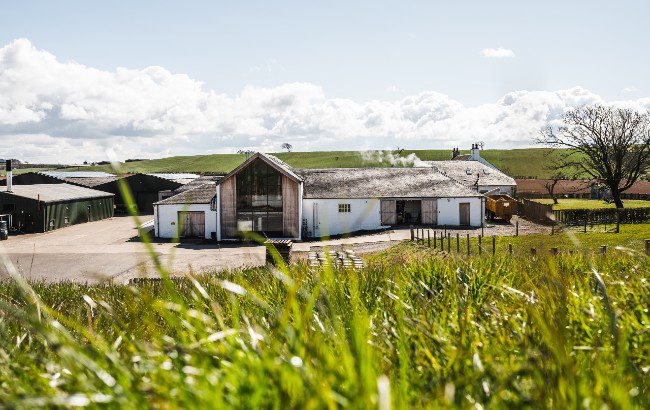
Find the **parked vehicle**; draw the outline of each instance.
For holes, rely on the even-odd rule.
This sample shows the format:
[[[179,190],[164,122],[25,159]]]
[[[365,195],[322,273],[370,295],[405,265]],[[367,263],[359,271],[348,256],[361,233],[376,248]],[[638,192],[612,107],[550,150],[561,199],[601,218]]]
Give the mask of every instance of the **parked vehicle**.
[[[512,216],[516,213],[517,201],[513,198],[507,195],[501,194],[496,195],[488,195],[486,198],[485,210],[486,208],[486,218],[489,220],[493,220],[498,219],[509,222]]]

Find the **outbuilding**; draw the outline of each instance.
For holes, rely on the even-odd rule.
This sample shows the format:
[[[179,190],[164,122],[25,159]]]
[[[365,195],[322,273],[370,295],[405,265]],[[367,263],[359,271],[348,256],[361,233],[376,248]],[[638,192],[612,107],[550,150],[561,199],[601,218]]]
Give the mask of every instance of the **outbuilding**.
[[[44,232],[76,224],[100,220],[112,217],[114,209],[114,195],[109,193],[64,183],[52,184],[12,185],[11,191],[4,190],[0,192],[0,213],[11,215],[12,228],[22,232]]]
[[[160,201],[154,204],[155,236],[165,238],[188,238],[217,239],[217,216],[214,202],[216,198],[215,182],[208,182]]]

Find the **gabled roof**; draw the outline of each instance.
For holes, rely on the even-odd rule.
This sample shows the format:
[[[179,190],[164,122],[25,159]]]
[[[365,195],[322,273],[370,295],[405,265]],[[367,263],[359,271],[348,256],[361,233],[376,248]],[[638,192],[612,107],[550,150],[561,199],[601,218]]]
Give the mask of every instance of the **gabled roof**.
[[[297,175],[290,166],[273,155],[257,152],[225,176],[222,180],[218,182],[219,184],[223,181],[238,173],[245,168],[255,160],[262,160],[277,170],[277,171],[298,182],[303,182],[301,176]]]
[[[155,205],[191,204],[210,204],[216,193],[216,184],[213,182],[209,182],[185,191],[178,194],[155,203]]]
[[[490,167],[478,161],[464,161],[450,160],[448,161],[424,161],[429,165],[441,173],[471,188],[475,188],[478,179],[478,186],[516,186],[517,182],[512,178],[497,169]]]
[[[114,194],[92,189],[65,183],[59,184],[46,184],[24,185],[14,185],[11,192],[2,191],[0,194],[5,195],[11,195],[36,200],[40,199],[41,202],[57,202],[73,200],[88,199],[107,197],[113,197]]]
[[[481,197],[479,193],[452,179],[443,175],[434,169],[426,167],[414,168],[342,168],[320,169],[296,169],[297,173],[303,177],[304,183],[304,198],[336,199],[371,198],[433,198],[456,197]]]

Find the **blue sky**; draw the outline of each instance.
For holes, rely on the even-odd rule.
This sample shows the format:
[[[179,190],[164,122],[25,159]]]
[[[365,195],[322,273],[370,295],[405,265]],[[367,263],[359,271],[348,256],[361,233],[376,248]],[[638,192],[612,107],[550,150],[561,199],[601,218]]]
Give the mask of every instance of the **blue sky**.
[[[204,90],[236,98],[248,85],[271,90],[286,84],[303,83],[321,88],[324,99],[345,99],[363,105],[373,101],[395,101],[428,92],[442,93],[466,108],[495,103],[509,93],[525,90],[553,92],[580,87],[604,101],[638,101],[650,93],[650,52],[648,47],[650,2],[638,1],[556,1],[534,2],[515,1],[437,2],[305,2],[175,2],[149,1],[127,2],[17,2],[1,1],[0,48],[18,38],[27,39],[38,50],[52,54],[61,64],[73,62],[112,74],[118,67],[139,70],[158,65],[173,74],[184,74],[203,85]],[[163,135],[195,139],[203,148],[217,152],[234,150],[237,146],[272,147],[276,138],[293,137],[275,127],[265,135],[246,139],[244,129],[227,136],[223,128],[206,132],[164,129]],[[357,130],[353,136],[358,143],[347,148],[372,146],[375,137],[379,148],[395,145],[396,129],[384,129],[385,135]],[[86,123],[83,128],[97,131],[97,137],[88,138],[85,142],[109,147],[108,136],[125,141],[125,132],[110,132]],[[39,134],[68,139],[78,146],[83,138],[37,127]],[[481,50],[499,48],[510,50],[514,57],[486,58]],[[4,135],[38,134],[30,127],[5,127]],[[305,149],[323,149],[337,130],[328,129],[320,144],[303,144]],[[511,138],[496,145],[523,146],[525,142],[512,143]],[[449,142],[465,142],[475,136],[449,138]],[[429,142],[413,139],[413,146],[424,146]],[[296,139],[307,135],[301,126]],[[150,151],[152,156],[165,155],[164,151]],[[283,123],[295,120],[289,113]],[[152,132],[147,128],[138,139]],[[22,152],[29,157],[41,154]]]

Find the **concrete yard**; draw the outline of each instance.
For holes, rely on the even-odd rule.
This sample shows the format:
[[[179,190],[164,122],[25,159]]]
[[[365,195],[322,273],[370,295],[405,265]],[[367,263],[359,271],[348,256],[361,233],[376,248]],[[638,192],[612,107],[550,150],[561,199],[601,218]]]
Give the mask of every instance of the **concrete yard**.
[[[124,282],[131,278],[145,276],[156,276],[152,261],[143,244],[139,240],[134,220],[130,217],[123,216],[100,221],[72,226],[46,233],[14,236],[10,236],[9,240],[0,242],[0,254],[6,255],[11,263],[23,277],[35,281],[44,281],[49,282],[66,280],[80,282],[96,282],[107,281]],[[185,243],[179,244],[166,243],[153,243],[155,251],[166,268],[175,274],[197,273],[225,269],[232,269],[265,265],[265,248],[261,246],[200,244]],[[7,278],[7,267],[0,263],[0,278]],[[152,216],[142,217],[141,223],[151,219]]]

